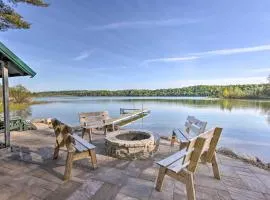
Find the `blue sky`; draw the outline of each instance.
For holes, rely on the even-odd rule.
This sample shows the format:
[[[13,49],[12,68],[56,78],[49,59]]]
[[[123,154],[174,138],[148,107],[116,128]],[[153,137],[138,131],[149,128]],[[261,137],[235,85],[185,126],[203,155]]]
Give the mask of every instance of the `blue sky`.
[[[237,0],[218,1],[214,0],[174,0],[118,0],[114,1],[88,0],[73,1],[69,0],[53,0],[49,8],[39,8],[21,5],[15,9],[33,24],[30,30],[11,30],[0,33],[0,40],[35,70],[38,74],[33,79],[25,78],[10,78],[11,85],[18,84],[23,84],[33,91],[81,89],[97,89],[164,88],[181,87],[189,85],[204,84],[257,83],[265,82],[270,70],[270,0],[255,1]]]

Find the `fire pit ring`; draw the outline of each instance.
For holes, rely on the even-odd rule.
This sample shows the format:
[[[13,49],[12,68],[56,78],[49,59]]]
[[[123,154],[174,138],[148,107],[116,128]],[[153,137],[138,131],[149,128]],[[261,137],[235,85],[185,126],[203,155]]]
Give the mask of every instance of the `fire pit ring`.
[[[107,155],[108,155],[121,159],[133,160],[138,159],[145,159],[151,157],[156,150],[157,150],[159,141],[159,136],[156,135],[149,131],[141,130],[120,130],[113,132],[108,134],[108,135],[105,139],[105,143],[106,151]]]

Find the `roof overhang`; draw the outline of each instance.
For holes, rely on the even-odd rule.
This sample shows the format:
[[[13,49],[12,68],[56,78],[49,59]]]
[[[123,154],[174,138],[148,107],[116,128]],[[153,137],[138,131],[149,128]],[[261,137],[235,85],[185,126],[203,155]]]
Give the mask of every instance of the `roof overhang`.
[[[9,77],[24,76],[28,76],[33,77],[37,74],[32,69],[19,58],[2,43],[0,41],[0,60],[3,61],[7,61],[9,62],[8,69]],[[2,77],[2,74],[0,70],[0,77]]]

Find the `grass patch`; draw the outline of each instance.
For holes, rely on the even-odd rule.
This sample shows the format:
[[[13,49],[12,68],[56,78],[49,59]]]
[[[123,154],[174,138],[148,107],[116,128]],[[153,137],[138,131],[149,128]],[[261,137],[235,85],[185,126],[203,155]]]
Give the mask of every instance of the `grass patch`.
[[[27,104],[23,103],[25,104],[10,103],[9,106],[10,111],[21,110],[23,110],[29,107],[31,104]],[[4,112],[3,111],[3,105],[4,104],[0,103],[0,113]]]

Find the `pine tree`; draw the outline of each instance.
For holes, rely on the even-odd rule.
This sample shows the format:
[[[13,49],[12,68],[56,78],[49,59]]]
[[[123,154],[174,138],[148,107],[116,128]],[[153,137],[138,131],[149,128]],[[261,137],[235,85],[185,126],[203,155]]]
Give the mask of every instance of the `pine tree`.
[[[21,15],[14,10],[14,7],[19,3],[24,3],[29,4],[34,6],[43,7],[48,7],[46,6],[50,5],[42,0],[4,0],[6,1],[0,0],[0,31],[5,31],[9,29],[29,29],[31,25],[29,22],[25,21]]]

